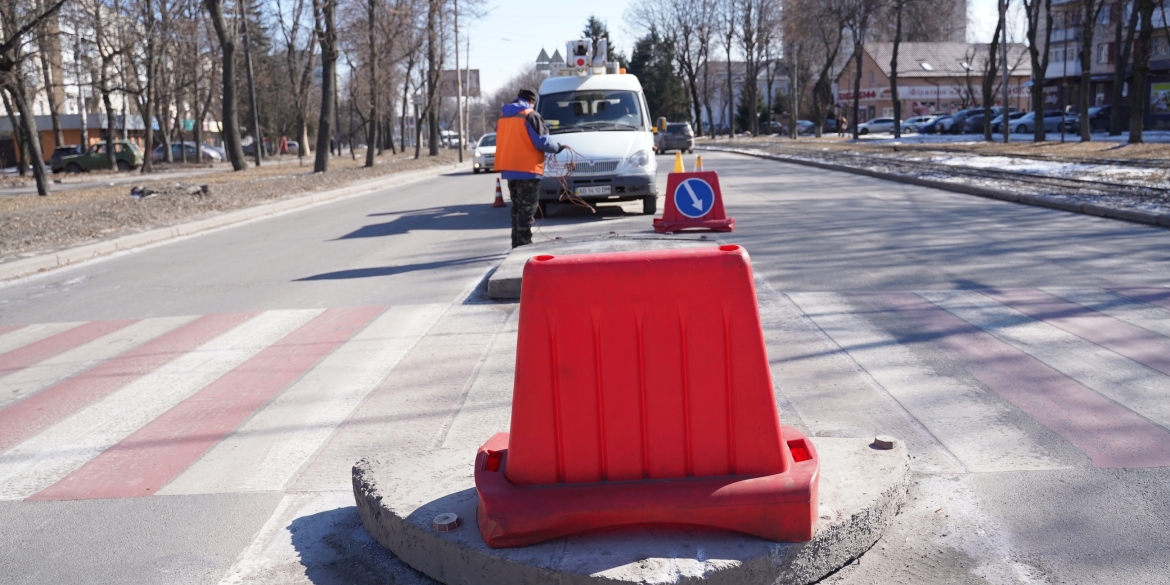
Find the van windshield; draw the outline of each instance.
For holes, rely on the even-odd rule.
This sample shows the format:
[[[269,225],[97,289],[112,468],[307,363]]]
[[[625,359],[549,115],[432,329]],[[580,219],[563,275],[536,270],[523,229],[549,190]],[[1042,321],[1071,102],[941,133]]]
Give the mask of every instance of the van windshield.
[[[635,91],[623,90],[589,90],[555,93],[542,95],[539,100],[538,110],[548,126],[551,134],[581,131],[630,131],[643,129],[644,125],[640,99]]]

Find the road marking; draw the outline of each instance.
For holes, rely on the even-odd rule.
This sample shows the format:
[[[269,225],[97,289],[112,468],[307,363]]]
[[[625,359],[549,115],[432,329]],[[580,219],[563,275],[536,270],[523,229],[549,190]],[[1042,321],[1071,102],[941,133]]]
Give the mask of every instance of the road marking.
[[[316,310],[287,310],[266,312],[169,363],[10,449],[0,455],[0,500],[24,499],[46,488],[182,401],[323,312]]]
[[[377,387],[427,332],[448,307],[441,304],[394,306],[331,354],[288,389],[161,490],[160,495],[282,490],[316,453],[373,389]]]
[[[1170,433],[1111,401],[1074,380],[1050,368],[1036,359],[915,294],[906,292],[876,293],[869,297],[897,311],[899,315],[935,337],[931,344],[949,357],[961,363],[978,380],[1041,424],[1054,431],[1089,457],[1093,465],[1099,467],[1153,467],[1170,466]]]
[[[1109,289],[1110,291],[1148,304],[1167,309],[1170,309],[1170,289],[1158,287],[1119,287]]]
[[[1045,291],[1069,301],[1125,322],[1135,325],[1170,338],[1170,310],[1147,304],[1125,296],[1100,289],[1045,288]]]
[[[785,399],[780,408],[791,409],[810,436],[862,436],[888,434],[903,439],[916,455],[912,463],[916,471],[927,473],[961,473],[964,466],[941,443],[824,331],[788,296],[777,292],[762,279],[757,279],[757,291],[774,383]]]
[[[259,531],[250,545],[244,549],[218,584],[233,585],[264,583],[299,583],[310,584],[313,580],[304,573],[318,567],[335,564],[340,556],[337,547],[355,546],[379,546],[361,527],[355,527],[360,533],[345,530],[347,522],[357,515],[352,491],[335,492],[293,493],[283,497],[270,518]],[[340,536],[346,541],[335,545],[328,544],[329,540]]]
[[[1170,426],[1170,378],[1141,364],[1043,321],[1038,321],[985,295],[973,292],[953,293],[923,293],[924,297],[970,323],[1025,352],[1042,362],[1167,430]],[[1114,321],[1114,326],[1096,323],[1102,330],[1091,334],[1097,338],[1108,337],[1116,344],[1117,328],[1133,326]],[[1026,293],[1020,293],[1019,298],[1026,298]],[[1130,353],[1137,353],[1129,346]]]
[[[152,496],[282,390],[385,310],[380,307],[355,308],[331,308],[263,350],[86,463],[55,484],[29,498],[34,500],[87,499]]]
[[[34,324],[15,328],[0,335],[0,356],[19,348],[40,341],[51,336],[76,327],[85,322],[60,322],[58,323]]]
[[[110,333],[131,325],[134,321],[123,320],[119,321],[97,321],[83,323],[15,349],[8,351],[0,356],[0,377],[4,376],[85,344]]]
[[[987,297],[1033,318],[1063,330],[1075,336],[1093,343],[1163,374],[1170,375],[1170,339],[1134,325],[1110,317],[1040,291],[1015,289],[1011,290],[991,290],[983,293]]]
[[[71,350],[62,353],[0,378],[0,451],[15,443],[6,443],[5,437],[17,421],[26,422],[29,416],[40,416],[41,410],[25,410],[26,416],[13,417],[8,412],[9,408],[32,399],[34,394],[53,385],[70,378],[187,323],[195,317],[185,316],[147,319],[118,330]],[[38,409],[51,403],[45,402]]]
[[[969,471],[982,472],[1052,469],[1068,467],[1050,456],[1038,438],[1031,437],[1011,420],[1014,410],[982,389],[939,374],[925,364],[906,346],[857,315],[857,310],[839,295],[831,293],[788,293],[790,297],[832,338],[946,447]]]

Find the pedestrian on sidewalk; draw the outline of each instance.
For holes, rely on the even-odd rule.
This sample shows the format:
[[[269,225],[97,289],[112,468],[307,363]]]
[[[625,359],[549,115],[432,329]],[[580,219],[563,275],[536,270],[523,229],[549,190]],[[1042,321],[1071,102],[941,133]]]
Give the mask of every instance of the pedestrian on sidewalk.
[[[531,230],[539,202],[539,186],[544,173],[545,155],[561,152],[566,147],[552,142],[547,128],[540,114],[535,111],[536,93],[529,89],[521,89],[515,101],[502,107],[501,116],[497,124],[497,142],[494,167],[501,172],[501,178],[507,181],[512,204],[511,214],[512,222],[512,248],[533,243]]]
[[[841,137],[845,136],[848,128],[848,120],[845,114],[841,113],[839,116],[837,122],[837,135]]]

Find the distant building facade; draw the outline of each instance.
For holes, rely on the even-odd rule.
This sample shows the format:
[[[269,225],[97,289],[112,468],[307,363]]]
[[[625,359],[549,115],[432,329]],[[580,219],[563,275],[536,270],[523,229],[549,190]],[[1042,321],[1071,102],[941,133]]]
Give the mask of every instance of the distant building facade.
[[[926,43],[910,42],[900,44],[898,62],[898,90],[903,119],[918,115],[951,113],[964,108],[982,105],[982,76],[988,67],[989,45],[985,43]],[[879,117],[892,117],[893,102],[890,84],[893,43],[872,42],[864,45],[861,71],[859,123]],[[1029,112],[1032,108],[1028,83],[1032,72],[1025,44],[1008,44],[1009,84],[1009,106]],[[851,116],[855,75],[854,60],[849,59],[836,78],[836,103],[839,110]],[[996,72],[994,105],[1002,105],[999,59],[991,66]]]

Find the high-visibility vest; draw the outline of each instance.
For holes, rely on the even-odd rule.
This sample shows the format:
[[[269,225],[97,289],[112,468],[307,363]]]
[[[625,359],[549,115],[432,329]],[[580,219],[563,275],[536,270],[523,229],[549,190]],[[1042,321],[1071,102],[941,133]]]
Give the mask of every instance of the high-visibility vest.
[[[537,149],[532,143],[528,133],[526,117],[532,110],[527,108],[518,115],[499,119],[497,126],[497,142],[494,165],[496,171],[515,171],[543,175],[544,169],[545,154]]]

